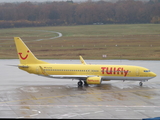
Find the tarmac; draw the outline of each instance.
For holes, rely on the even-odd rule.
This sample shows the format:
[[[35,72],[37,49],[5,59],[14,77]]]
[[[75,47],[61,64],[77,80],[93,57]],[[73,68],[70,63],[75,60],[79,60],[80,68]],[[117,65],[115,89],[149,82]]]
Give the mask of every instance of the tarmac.
[[[7,65],[15,65],[19,64],[19,59],[1,59],[0,62],[1,67],[0,78],[0,118],[41,118],[64,119],[140,119],[147,118],[160,117],[160,69],[160,61],[144,61],[132,60],[134,61],[126,60],[86,60],[86,63],[91,64],[122,64],[135,65],[145,67],[156,73],[158,76],[152,79],[147,82],[144,82],[141,88],[138,81],[103,81],[101,85],[90,85],[87,87],[77,88],[77,80],[65,79],[55,79],[47,78],[28,73],[19,69],[19,68]],[[56,63],[81,64],[79,60],[43,60],[51,63]]]

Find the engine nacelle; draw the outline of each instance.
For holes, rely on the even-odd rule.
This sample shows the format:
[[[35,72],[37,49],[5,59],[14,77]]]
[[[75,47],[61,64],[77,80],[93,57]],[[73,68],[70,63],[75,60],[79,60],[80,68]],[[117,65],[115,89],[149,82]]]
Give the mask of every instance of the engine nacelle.
[[[89,84],[101,84],[101,77],[88,77],[86,81],[88,85]]]

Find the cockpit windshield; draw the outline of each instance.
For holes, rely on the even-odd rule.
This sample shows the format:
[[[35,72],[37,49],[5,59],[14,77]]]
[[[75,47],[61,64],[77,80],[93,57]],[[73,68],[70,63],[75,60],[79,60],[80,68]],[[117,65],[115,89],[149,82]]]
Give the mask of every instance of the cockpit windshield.
[[[144,72],[150,72],[150,70],[144,70]]]

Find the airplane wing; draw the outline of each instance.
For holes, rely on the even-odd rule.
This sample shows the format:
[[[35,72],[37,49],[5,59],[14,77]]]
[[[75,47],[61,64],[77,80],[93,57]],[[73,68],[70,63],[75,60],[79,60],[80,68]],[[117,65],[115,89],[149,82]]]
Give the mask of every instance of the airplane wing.
[[[96,75],[50,75],[46,73],[44,69],[40,66],[39,66],[41,70],[42,74],[43,72],[43,76],[44,76],[52,78],[63,79],[74,79],[81,80],[85,80],[89,77],[93,77]]]
[[[88,75],[90,76],[86,75],[47,75],[49,76],[45,76],[47,77],[59,79],[72,79],[81,80],[85,80],[89,77],[98,77],[94,75]]]
[[[49,77],[63,79],[73,79],[82,80],[86,80],[87,77],[91,77],[90,76],[84,75],[49,75]]]

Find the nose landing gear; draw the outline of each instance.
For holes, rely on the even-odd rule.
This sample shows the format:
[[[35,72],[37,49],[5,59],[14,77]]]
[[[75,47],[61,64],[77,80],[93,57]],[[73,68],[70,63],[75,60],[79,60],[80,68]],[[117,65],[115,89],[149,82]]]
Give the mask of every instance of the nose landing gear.
[[[143,86],[143,82],[142,81],[138,83],[140,84],[138,85]]]

